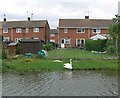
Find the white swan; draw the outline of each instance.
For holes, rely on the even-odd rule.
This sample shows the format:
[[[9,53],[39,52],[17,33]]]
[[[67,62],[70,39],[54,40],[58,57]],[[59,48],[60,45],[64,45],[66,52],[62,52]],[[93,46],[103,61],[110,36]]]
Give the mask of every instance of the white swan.
[[[70,69],[73,69],[72,64],[72,59],[70,59],[70,63],[65,63],[63,67]]]

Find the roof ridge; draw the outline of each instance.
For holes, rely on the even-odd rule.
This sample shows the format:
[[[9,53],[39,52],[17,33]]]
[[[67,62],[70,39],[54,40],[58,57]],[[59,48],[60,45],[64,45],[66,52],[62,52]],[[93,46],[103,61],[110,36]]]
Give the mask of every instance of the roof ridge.
[[[72,19],[68,18],[70,19],[66,18],[67,19],[64,18],[62,19],[58,19],[61,20],[113,20],[111,19],[76,19],[70,18]]]

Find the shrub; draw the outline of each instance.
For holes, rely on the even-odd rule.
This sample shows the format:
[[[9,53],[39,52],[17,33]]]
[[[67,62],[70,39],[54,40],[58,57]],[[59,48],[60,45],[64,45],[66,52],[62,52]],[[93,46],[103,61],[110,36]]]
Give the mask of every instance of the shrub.
[[[107,52],[109,54],[115,54],[116,52],[116,47],[112,45],[110,45],[109,47],[108,45]]]
[[[51,44],[44,44],[42,47],[43,49],[48,51],[51,50],[51,46],[52,48]]]
[[[88,39],[90,40],[86,40],[86,45],[85,43],[86,50],[92,51],[90,50],[98,51],[102,51],[100,52],[106,51],[106,49],[107,45],[106,47],[107,40],[94,40]]]
[[[54,43],[55,42],[50,42],[52,49],[58,48],[58,44]]]

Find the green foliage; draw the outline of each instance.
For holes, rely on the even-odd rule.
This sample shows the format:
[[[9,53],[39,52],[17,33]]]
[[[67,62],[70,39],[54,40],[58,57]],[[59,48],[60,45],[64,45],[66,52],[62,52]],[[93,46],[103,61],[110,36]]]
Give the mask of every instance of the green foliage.
[[[5,50],[6,49],[2,49],[2,59],[7,59],[7,54]]]
[[[57,48],[58,46],[59,45],[53,42],[50,42],[51,45],[53,49]]]
[[[51,44],[44,44],[42,47],[43,49],[48,51],[51,50],[51,46],[52,48]]]
[[[25,62],[27,61],[23,58],[24,59],[20,59],[8,61],[7,65],[8,66],[4,67],[5,72],[6,70],[10,71],[9,70],[13,71],[22,72],[30,71],[28,72],[33,71],[34,73],[34,71],[38,72],[36,71],[41,71],[46,70],[46,71],[50,70],[51,71],[60,70],[58,71],[63,70],[68,70],[64,68],[63,65],[64,63],[69,62],[64,60],[62,61],[64,62],[56,63],[58,62],[53,62],[53,60],[40,59],[36,59],[32,58],[32,61],[34,61],[34,62],[30,62],[28,66],[28,62]],[[85,69],[90,70],[105,70],[103,69],[108,70],[116,70],[118,69],[118,65],[117,60],[77,60],[77,62],[73,60],[73,67],[74,69],[87,70]]]
[[[20,54],[20,43],[18,43],[16,47],[16,54]]]
[[[116,15],[115,16],[117,17],[113,18],[113,22],[109,27],[109,33],[113,39],[113,40],[117,40],[118,38],[118,37],[120,30],[120,16]]]
[[[100,52],[106,51],[106,46],[107,40],[94,40],[89,39],[87,40],[86,41],[86,42],[85,46],[87,50],[92,51],[92,50],[97,51],[102,51]]]
[[[107,52],[109,54],[115,54],[116,52],[116,47],[112,45],[110,45],[109,47],[108,45]]]

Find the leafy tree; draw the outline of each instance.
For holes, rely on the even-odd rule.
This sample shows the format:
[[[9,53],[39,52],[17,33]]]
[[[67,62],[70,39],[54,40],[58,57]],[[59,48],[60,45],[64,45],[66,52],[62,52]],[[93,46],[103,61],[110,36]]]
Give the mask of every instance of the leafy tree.
[[[113,41],[116,48],[116,53],[118,56],[118,44],[119,46],[118,41],[119,43],[118,39],[119,41],[120,29],[120,16],[116,15],[114,16],[116,17],[112,19],[113,23],[109,26],[109,33],[111,36]]]

